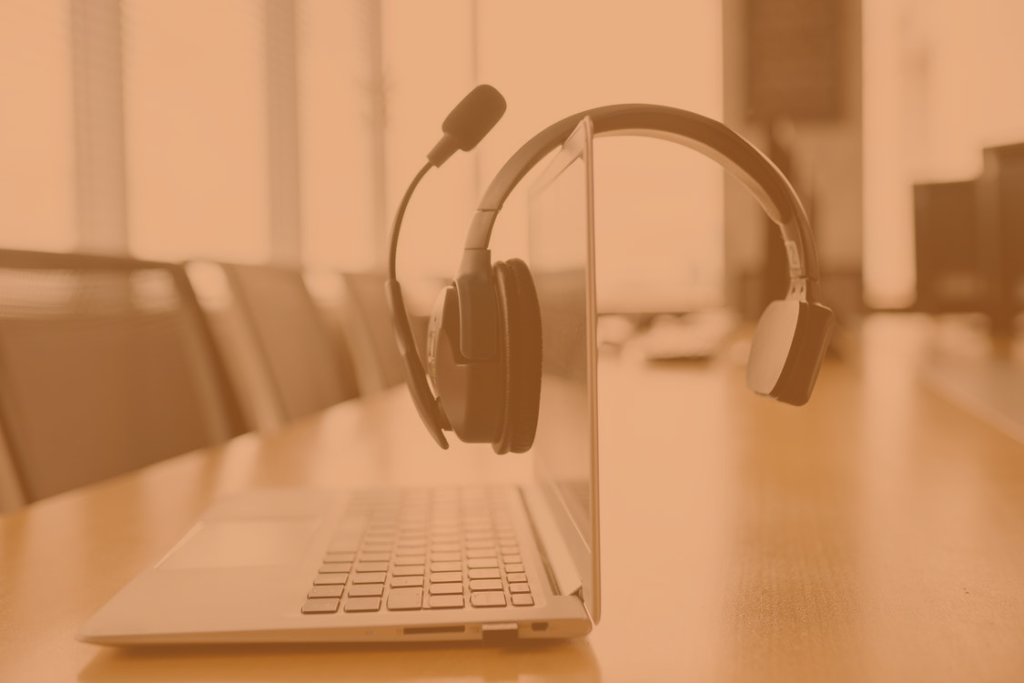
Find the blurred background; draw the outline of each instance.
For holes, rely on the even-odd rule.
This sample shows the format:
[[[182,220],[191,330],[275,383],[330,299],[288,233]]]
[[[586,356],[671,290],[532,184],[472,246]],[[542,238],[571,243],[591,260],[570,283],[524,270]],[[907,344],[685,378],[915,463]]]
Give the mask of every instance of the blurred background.
[[[631,100],[689,108],[732,125],[786,168],[812,213],[827,286],[837,309],[902,309],[929,304],[919,285],[914,186],[981,177],[986,149],[1024,141],[1024,101],[1012,75],[1023,58],[1024,5],[1007,0],[691,0],[687,2],[640,0],[624,7],[586,2],[343,0],[5,0],[0,6],[0,248],[126,253],[145,258],[291,263],[361,271],[382,267],[389,217],[451,107],[477,82],[493,83],[510,102],[506,117],[474,154],[458,156],[415,195],[400,256],[403,273],[438,277],[452,273],[475,202],[493,174],[517,147],[547,123],[586,107]],[[691,152],[647,140],[613,139],[598,143],[600,288],[605,310],[675,311],[720,304],[755,312],[778,259],[757,205],[717,167]],[[496,251],[523,252],[523,216],[513,205],[498,224]],[[959,282],[960,295],[981,284]]]
[[[1014,74],[1024,59],[1024,4],[1011,0],[634,0],[630,4],[529,0],[3,0],[0,9],[0,420],[16,459],[61,420],[101,424],[81,411],[117,372],[125,377],[111,424],[95,438],[119,438],[126,411],[153,390],[115,353],[100,367],[95,349],[113,349],[110,341],[79,342],[69,330],[111,331],[111,315],[120,315],[138,368],[170,367],[135,319],[178,306],[180,329],[201,331],[179,358],[215,338],[210,362],[225,379],[227,431],[205,434],[177,451],[249,429],[267,429],[337,402],[404,382],[383,297],[388,230],[400,196],[440,135],[440,124],[455,104],[479,82],[496,86],[508,101],[508,113],[474,152],[458,155],[422,183],[406,216],[397,265],[421,336],[433,294],[455,272],[470,219],[491,177],[526,140],[554,121],[589,107],[640,101],[685,108],[725,122],[769,155],[791,180],[808,209],[818,248],[824,301],[838,312],[840,355],[869,313],[909,312],[929,321],[928,334],[970,358],[967,367],[933,360],[927,368],[938,384],[992,406],[1024,429],[1024,380],[1018,314],[1024,306],[1024,95]],[[595,141],[598,306],[606,348],[638,347],[647,359],[712,359],[788,285],[788,267],[781,239],[750,193],[716,164],[689,149],[646,138],[614,137]],[[526,178],[503,209],[492,246],[498,259],[527,255]],[[30,424],[17,411],[39,403],[38,435],[17,435]],[[158,289],[133,272],[161,270],[165,300],[148,300]],[[196,380],[182,389],[182,398],[213,375],[192,363]],[[73,268],[94,272],[74,282],[52,275]],[[67,416],[54,417],[53,396],[66,397]],[[71,326],[65,331],[38,322],[58,316]],[[155,422],[177,412],[154,404]]]

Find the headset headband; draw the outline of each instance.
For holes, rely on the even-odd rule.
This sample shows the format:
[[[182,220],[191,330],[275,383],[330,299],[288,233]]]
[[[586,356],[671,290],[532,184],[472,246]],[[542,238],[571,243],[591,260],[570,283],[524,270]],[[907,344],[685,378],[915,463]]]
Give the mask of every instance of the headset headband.
[[[811,228],[801,202],[785,176],[756,148],[721,123],[687,111],[658,105],[626,104],[591,109],[563,119],[535,135],[508,160],[486,190],[470,227],[458,274],[438,299],[428,330],[428,360],[437,395],[431,389],[413,337],[397,279],[395,261],[399,228],[410,196],[426,172],[449,157],[455,148],[472,149],[504,111],[504,101],[494,89],[481,85],[466,97],[442,125],[445,135],[428,157],[428,162],[413,179],[398,208],[392,229],[387,294],[411,395],[425,425],[440,446],[448,447],[443,431],[448,428],[469,442],[490,441],[497,452],[528,450],[535,434],[540,392],[541,321],[533,282],[526,264],[520,261],[492,264],[489,242],[495,220],[507,197],[530,170],[570,136],[580,122],[589,117],[595,135],[622,134],[665,138],[693,149],[718,162],[749,189],[782,232],[789,264],[790,285],[785,301],[773,301],[763,313],[752,341],[746,383],[757,393],[799,406],[809,399],[828,344],[833,318],[831,310],[819,303],[818,265]],[[514,342],[515,330],[526,336]]]
[[[808,219],[799,198],[786,178],[768,158],[738,134],[715,120],[687,111],[659,105],[623,104],[600,107],[574,114],[546,128],[523,145],[505,164],[488,187],[477,209],[465,245],[466,250],[486,250],[497,214],[512,191],[526,174],[549,153],[564,142],[583,118],[589,116],[593,123],[595,135],[637,135],[668,139],[700,152],[719,163],[751,191],[772,220],[780,226],[788,255],[791,287],[801,280],[806,280],[798,289],[803,290],[810,301],[816,300],[819,274],[815,249]]]

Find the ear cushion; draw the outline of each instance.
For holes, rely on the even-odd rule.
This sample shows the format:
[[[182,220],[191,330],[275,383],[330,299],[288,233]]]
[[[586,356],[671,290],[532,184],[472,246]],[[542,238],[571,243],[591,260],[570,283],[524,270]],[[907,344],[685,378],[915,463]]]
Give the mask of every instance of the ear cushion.
[[[531,448],[536,432],[540,400],[542,355],[542,334],[540,309],[534,281],[527,265],[519,259],[511,259],[506,262],[496,262],[493,268],[498,305],[499,331],[503,351],[504,391],[504,409],[501,418],[498,438],[492,445],[496,453],[525,452]]]

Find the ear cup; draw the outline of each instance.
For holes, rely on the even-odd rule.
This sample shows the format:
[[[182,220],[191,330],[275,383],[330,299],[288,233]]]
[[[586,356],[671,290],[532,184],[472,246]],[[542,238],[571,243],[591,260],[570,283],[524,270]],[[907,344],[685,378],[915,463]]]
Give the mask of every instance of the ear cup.
[[[496,295],[498,303],[499,332],[503,357],[502,362],[504,374],[504,407],[497,440],[492,444],[495,452],[501,454],[510,451],[520,453],[530,449],[536,433],[540,399],[542,359],[542,333],[539,303],[533,279],[528,267],[521,259],[511,259],[506,262],[497,262],[493,268]]]
[[[833,323],[833,311],[820,304],[788,299],[771,302],[762,315],[752,341],[747,367],[747,384],[754,392],[793,405],[803,405],[809,400],[827,349]]]

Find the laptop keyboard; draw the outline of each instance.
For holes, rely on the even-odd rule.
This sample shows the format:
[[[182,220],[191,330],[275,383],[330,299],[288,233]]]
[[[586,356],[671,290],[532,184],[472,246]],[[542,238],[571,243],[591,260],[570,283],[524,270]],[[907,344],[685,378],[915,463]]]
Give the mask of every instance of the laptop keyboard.
[[[460,489],[356,492],[331,540],[301,610],[302,614],[319,614],[440,609],[487,608],[534,605],[533,595],[505,498],[499,492],[476,488]]]

